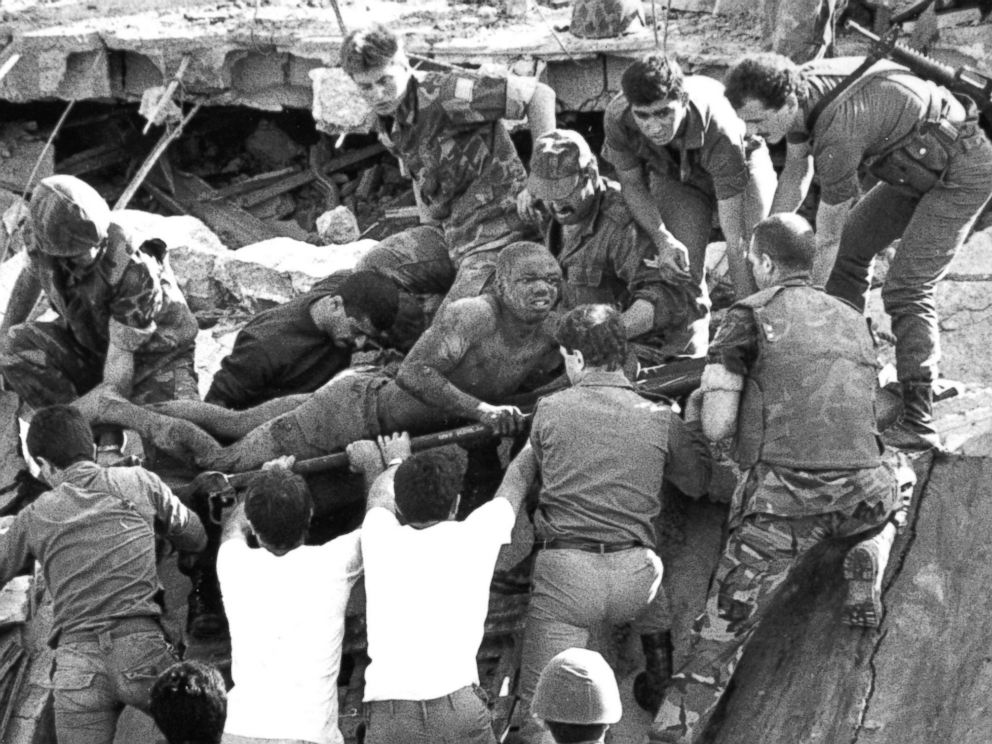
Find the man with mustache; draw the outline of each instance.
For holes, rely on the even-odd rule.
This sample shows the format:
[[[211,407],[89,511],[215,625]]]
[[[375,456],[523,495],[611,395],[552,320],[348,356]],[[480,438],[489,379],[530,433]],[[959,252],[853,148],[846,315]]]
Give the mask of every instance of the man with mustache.
[[[752,227],[767,214],[777,184],[766,146],[758,139],[747,139],[744,125],[723,98],[721,84],[704,76],[685,76],[675,60],[654,52],[633,63],[621,76],[622,93],[608,105],[604,115],[605,143],[601,155],[615,166],[623,195],[634,216],[658,251],[661,270],[668,275],[688,274],[705,289],[703,281],[705,254],[715,211],[726,240],[729,266],[737,298],[743,298],[754,290],[744,254]]]
[[[638,226],[615,181],[600,177],[597,161],[584,138],[578,132],[558,129],[536,139],[527,188],[532,196],[544,202],[553,217],[546,234],[546,244],[563,269],[562,305],[567,310],[586,303],[605,303],[620,307],[627,338],[639,360],[650,366],[678,357],[698,357],[705,352],[708,337],[707,308],[699,287],[687,277],[664,277],[650,264],[657,253],[645,232]]]

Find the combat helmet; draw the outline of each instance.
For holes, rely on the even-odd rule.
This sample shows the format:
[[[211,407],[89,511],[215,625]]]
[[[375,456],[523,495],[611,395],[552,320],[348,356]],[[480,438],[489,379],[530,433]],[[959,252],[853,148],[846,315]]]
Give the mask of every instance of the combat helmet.
[[[35,243],[40,251],[51,256],[66,258],[81,255],[106,240],[110,223],[110,208],[96,190],[78,178],[66,175],[55,175],[42,180],[33,191],[29,211]]]
[[[586,38],[610,38],[640,30],[644,25],[641,0],[574,0],[569,30],[574,36]]]

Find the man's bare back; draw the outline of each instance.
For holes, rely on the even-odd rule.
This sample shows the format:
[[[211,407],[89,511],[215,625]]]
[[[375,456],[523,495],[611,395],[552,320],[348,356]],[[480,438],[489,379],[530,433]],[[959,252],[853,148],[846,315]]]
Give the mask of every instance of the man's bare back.
[[[132,427],[172,454],[201,468],[234,471],[254,469],[273,458],[288,454],[303,458],[343,449],[349,442],[387,431],[437,429],[469,418],[490,424],[500,435],[514,432],[523,421],[519,409],[499,403],[517,391],[530,375],[552,370],[559,361],[549,313],[557,299],[560,269],[548,252],[539,244],[521,243],[506,247],[497,268],[496,294],[453,302],[411,350],[394,382],[377,375],[357,375],[333,380],[300,404],[253,429],[232,446],[224,447],[191,423],[162,414],[172,412],[202,421],[187,407],[174,411],[164,406],[153,412],[116,399],[101,404],[100,421]],[[228,414],[257,422],[253,409]]]

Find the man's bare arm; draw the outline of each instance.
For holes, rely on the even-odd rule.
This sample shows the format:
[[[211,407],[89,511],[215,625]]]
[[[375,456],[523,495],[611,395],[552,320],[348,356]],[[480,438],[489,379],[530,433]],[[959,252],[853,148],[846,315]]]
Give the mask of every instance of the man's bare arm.
[[[745,255],[747,247],[743,245],[744,227],[744,208],[745,196],[743,192],[736,196],[718,201],[717,207],[719,221],[726,241],[726,252],[729,270],[737,299],[743,299],[758,290]]]
[[[658,208],[649,190],[647,179],[642,168],[638,166],[627,170],[618,170],[617,177],[621,185],[624,198],[637,223],[642,227],[659,252],[659,267],[663,274],[667,273],[673,276],[685,276],[689,270],[688,251],[684,244],[673,236],[664,225]]]
[[[795,212],[806,198],[813,176],[813,159],[808,143],[788,143],[786,159],[779,181],[770,213],[789,212]]]
[[[529,441],[524,448],[509,465],[494,498],[505,498],[510,504],[515,514],[518,512],[531,486],[537,478],[539,467],[537,458]]]
[[[813,267],[812,278],[814,286],[825,286],[836,260],[844,224],[850,211],[858,198],[853,197],[837,204],[827,204],[821,201],[816,215],[816,254]]]
[[[449,381],[448,376],[462,361],[475,343],[493,330],[493,318],[490,306],[482,301],[474,300],[454,302],[424,333],[411,350],[400,367],[396,381],[401,388],[422,402],[464,418],[478,418],[478,408],[482,401],[474,396],[461,390]]]

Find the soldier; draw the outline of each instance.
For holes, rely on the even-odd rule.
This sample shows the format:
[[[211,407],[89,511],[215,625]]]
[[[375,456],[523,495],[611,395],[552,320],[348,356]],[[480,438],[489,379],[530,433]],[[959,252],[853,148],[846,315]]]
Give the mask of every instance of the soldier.
[[[492,278],[497,253],[505,246],[530,236],[528,227],[517,214],[516,199],[524,187],[526,175],[503,120],[527,117],[534,138],[554,128],[555,98],[551,88],[531,78],[478,76],[469,72],[427,73],[413,72],[396,34],[379,25],[350,33],[342,45],[341,63],[373,110],[380,139],[400,161],[402,167],[413,179],[415,196],[430,223],[387,238],[360,261],[357,268],[379,270],[411,293],[446,293],[448,301],[477,295]]]
[[[198,396],[193,358],[197,324],[177,284],[167,257],[167,245],[160,238],[144,239],[117,224],[107,204],[93,188],[73,176],[57,175],[42,180],[31,195],[27,263],[15,283],[0,330],[0,369],[7,383],[33,408],[73,401],[97,387],[110,390],[139,404]],[[60,316],[55,322],[26,322],[42,292]],[[91,421],[95,414],[94,396],[87,396],[75,403]]]
[[[601,155],[615,166],[624,197],[633,215],[658,250],[662,271],[670,276],[688,272],[705,293],[704,277],[705,255],[715,211],[726,239],[728,260],[736,294],[742,298],[753,290],[744,255],[751,227],[767,214],[775,186],[775,174],[765,145],[760,140],[746,138],[744,126],[722,96],[722,87],[717,81],[701,76],[684,77],[678,62],[659,54],[649,54],[626,69],[621,80],[622,92],[608,106],[604,115],[605,144]]]
[[[649,367],[677,357],[695,357],[704,354],[708,338],[707,309],[698,286],[686,278],[664,277],[650,264],[657,251],[633,218],[616,182],[601,177],[595,157],[582,135],[570,130],[555,130],[536,139],[527,191],[547,205],[552,217],[545,240],[563,270],[562,304],[566,310],[587,303],[610,303],[622,309],[625,329],[639,360]]]
[[[735,436],[735,458],[745,472],[732,499],[730,533],[711,586],[705,613],[695,621],[689,659],[674,676],[650,733],[649,742],[699,742],[712,713],[723,694],[748,641],[794,565],[823,539],[881,532],[900,502],[896,466],[882,459],[873,403],[877,380],[874,343],[863,317],[854,309],[809,284],[815,246],[811,227],[797,214],[780,214],[768,218],[756,226],[749,257],[760,291],[731,307],[711,347],[701,386],[703,430],[712,441]],[[847,567],[860,569],[854,581],[874,594],[887,557],[871,539],[856,547]],[[899,476],[913,482],[912,470],[900,463]],[[863,601],[863,593],[854,590],[852,600]]]
[[[634,622],[645,654],[648,681],[662,686],[670,672],[670,632],[658,613],[668,606],[652,606],[661,585],[662,565],[656,550],[656,521],[661,510],[660,494],[664,478],[695,499],[707,493],[710,477],[708,452],[697,422],[689,427],[666,405],[652,405],[637,394],[621,368],[627,350],[618,311],[603,305],[581,305],[563,316],[557,335],[571,387],[540,399],[534,417],[528,446],[540,468],[541,490],[533,517],[536,550],[531,593],[521,651],[520,697],[525,719],[520,731],[520,740],[536,744],[542,738],[539,728],[525,716],[542,669],[556,654],[572,646],[585,646],[596,628]],[[654,710],[658,705],[657,689],[636,693],[637,701]]]
[[[793,211],[802,202],[814,170],[822,188],[816,220],[817,252],[813,282],[864,311],[873,258],[896,239],[901,239],[881,293],[896,339],[896,367],[903,394],[904,414],[900,422],[886,431],[886,442],[905,449],[928,449],[941,444],[932,424],[932,384],[937,376],[939,333],[935,288],[992,195],[992,145],[979,126],[975,105],[893,63],[878,62],[814,117],[816,105],[863,61],[859,58],[838,58],[798,66],[780,55],[759,55],[743,59],[728,72],[726,94],[751,131],[772,143],[787,140],[787,157],[773,211]],[[864,164],[880,181],[862,196],[857,171]]]

